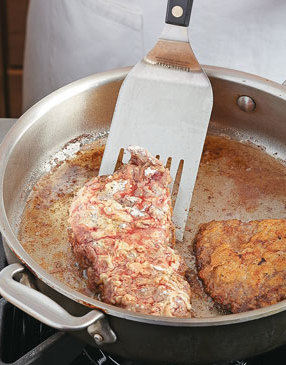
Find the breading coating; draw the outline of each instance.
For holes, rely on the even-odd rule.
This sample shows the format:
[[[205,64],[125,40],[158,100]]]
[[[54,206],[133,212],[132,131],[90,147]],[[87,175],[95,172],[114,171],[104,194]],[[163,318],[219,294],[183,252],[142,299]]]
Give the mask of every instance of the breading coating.
[[[171,219],[172,214],[170,193],[168,186],[171,180],[169,172],[160,161],[153,157],[144,149],[137,147],[130,147],[131,158],[128,164],[124,165],[112,175],[97,177],[88,182],[78,193],[70,208],[71,243],[75,254],[82,267],[86,267],[90,287],[99,291],[104,302],[112,304],[137,312],[156,315],[184,317],[190,315],[190,287],[184,276],[186,270],[186,266],[183,260],[170,246],[174,241],[174,229]]]
[[[199,276],[202,280],[208,294],[224,308],[234,313],[242,312],[267,306],[278,302],[286,298],[286,220],[269,219],[260,221],[242,222],[238,220],[216,221],[201,225],[195,244],[195,251]]]

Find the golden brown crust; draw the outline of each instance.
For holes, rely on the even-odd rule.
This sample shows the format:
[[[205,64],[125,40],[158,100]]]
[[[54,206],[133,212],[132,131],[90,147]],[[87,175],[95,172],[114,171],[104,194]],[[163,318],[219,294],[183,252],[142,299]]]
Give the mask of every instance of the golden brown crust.
[[[199,276],[202,280],[208,294],[224,308],[234,313],[242,312],[267,306],[278,302],[286,298],[286,220],[271,219],[267,220],[244,222],[238,220],[216,221],[201,225],[195,244],[195,251]]]

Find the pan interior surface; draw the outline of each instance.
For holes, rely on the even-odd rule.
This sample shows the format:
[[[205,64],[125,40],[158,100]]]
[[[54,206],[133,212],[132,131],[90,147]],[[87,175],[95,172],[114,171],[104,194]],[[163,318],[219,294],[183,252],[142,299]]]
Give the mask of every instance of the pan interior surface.
[[[200,224],[215,220],[240,219],[244,221],[269,218],[283,218],[285,214],[286,190],[286,167],[280,162],[269,156],[262,150],[250,144],[238,142],[230,138],[212,135],[208,135],[205,144],[193,197],[184,243],[177,243],[176,248],[185,259],[189,269],[187,274],[192,290],[192,316],[197,318],[217,316],[223,313],[204,292],[202,285],[198,279],[193,251],[193,242]],[[88,290],[86,272],[80,268],[73,255],[68,237],[68,214],[71,202],[79,188],[98,173],[106,139],[97,139],[93,142],[84,144],[80,138],[69,145],[70,150],[75,143],[80,143],[81,147],[74,157],[69,158],[53,167],[54,161],[47,165],[52,168],[50,173],[44,175],[34,186],[21,220],[19,235],[19,239],[27,253],[47,272],[73,289],[95,299],[101,299],[98,295]],[[85,135],[84,142],[89,139]]]

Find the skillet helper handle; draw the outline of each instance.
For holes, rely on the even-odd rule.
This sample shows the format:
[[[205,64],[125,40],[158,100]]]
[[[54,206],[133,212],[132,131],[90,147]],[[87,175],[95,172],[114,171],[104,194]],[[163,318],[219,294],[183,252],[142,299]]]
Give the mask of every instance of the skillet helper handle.
[[[168,0],[168,3],[166,17],[165,23],[175,25],[179,26],[188,27],[189,25],[192,8],[193,2],[193,0]]]
[[[12,264],[4,268],[0,273],[0,294],[9,302],[36,319],[49,326],[62,331],[78,331],[87,329],[89,333],[94,339],[97,344],[100,345],[108,343],[112,343],[116,341],[116,336],[109,326],[108,322],[103,313],[94,309],[81,317],[75,317],[70,314],[57,303],[42,293],[32,288],[22,284],[15,280],[14,277],[18,274],[24,273],[27,270],[20,264]]]

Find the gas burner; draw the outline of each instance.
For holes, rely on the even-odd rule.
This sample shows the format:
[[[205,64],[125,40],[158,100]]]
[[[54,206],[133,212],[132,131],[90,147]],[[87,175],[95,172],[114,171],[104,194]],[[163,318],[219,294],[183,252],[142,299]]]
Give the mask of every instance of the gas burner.
[[[87,347],[83,350],[82,354],[70,365],[140,365],[138,364],[128,360],[120,359],[116,359],[110,356],[105,354],[99,349],[90,347]],[[85,363],[80,361],[85,360]]]

